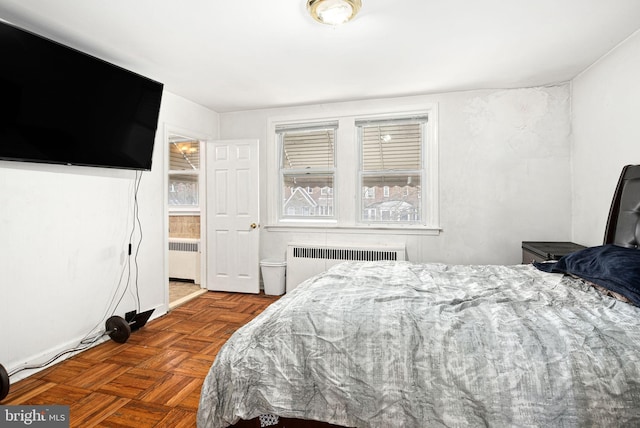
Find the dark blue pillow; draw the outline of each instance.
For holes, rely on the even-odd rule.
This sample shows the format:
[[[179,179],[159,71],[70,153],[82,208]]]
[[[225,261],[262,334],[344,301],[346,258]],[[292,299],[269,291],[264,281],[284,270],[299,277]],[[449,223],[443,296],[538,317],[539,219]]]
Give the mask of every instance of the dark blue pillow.
[[[601,286],[626,297],[636,305],[640,307],[640,250],[633,248],[627,248],[611,244],[592,247],[569,254],[561,258],[557,262],[545,263],[534,262],[535,267],[546,272],[571,274]]]

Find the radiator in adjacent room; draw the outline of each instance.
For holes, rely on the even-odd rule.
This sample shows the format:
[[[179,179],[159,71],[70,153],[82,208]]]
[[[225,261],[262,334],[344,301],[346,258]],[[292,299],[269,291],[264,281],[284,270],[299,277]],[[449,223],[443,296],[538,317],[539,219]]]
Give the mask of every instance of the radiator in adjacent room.
[[[406,253],[404,245],[334,245],[291,243],[287,247],[287,254],[286,291],[289,292],[302,282],[307,279],[326,270],[333,265],[349,260],[360,261],[406,260]]]
[[[200,239],[176,238],[169,238],[169,277],[172,279],[192,281],[197,284],[200,284]]]

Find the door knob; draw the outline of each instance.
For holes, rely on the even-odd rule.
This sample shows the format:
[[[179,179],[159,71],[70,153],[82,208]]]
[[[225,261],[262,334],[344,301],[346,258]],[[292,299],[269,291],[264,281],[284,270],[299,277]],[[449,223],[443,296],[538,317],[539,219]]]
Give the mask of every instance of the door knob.
[[[251,229],[256,229],[257,225],[256,223],[252,223],[250,226]]]

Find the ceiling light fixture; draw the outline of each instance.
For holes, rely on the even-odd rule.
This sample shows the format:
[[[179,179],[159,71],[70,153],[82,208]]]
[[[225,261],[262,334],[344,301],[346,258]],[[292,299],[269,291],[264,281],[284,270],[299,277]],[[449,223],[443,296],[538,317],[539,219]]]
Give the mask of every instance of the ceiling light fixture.
[[[307,0],[307,8],[312,17],[317,21],[324,24],[333,25],[337,25],[345,23],[353,19],[361,8],[361,0]]]

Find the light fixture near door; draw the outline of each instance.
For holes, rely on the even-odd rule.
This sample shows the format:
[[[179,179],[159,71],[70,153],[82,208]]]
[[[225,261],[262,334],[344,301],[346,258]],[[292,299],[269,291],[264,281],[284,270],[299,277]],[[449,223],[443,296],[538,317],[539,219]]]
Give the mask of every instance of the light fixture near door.
[[[345,23],[353,19],[361,8],[361,0],[307,0],[307,8],[312,17],[317,21],[324,24],[333,25],[337,25]]]

